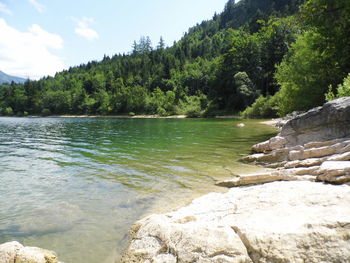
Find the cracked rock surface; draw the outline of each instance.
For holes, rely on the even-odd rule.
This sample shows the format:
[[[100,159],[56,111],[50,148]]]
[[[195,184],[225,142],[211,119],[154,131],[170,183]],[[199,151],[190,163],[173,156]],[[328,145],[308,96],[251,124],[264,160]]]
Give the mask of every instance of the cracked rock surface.
[[[211,193],[195,200],[188,206],[167,214],[155,214],[138,221],[134,226],[132,240],[122,259],[122,262],[230,262],[238,263],[249,262],[259,263],[272,262],[308,262],[312,263],[325,262],[350,262],[350,187],[346,185],[337,186],[305,181],[294,181],[290,182],[279,182],[240,188],[232,188],[225,194]]]

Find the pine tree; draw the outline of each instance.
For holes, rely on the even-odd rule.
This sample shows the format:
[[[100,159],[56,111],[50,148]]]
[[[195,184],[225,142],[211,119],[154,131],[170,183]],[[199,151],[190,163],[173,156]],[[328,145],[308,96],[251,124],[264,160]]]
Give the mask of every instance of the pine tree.
[[[165,43],[163,38],[161,35],[160,40],[157,47],[158,50],[163,50],[165,47]]]

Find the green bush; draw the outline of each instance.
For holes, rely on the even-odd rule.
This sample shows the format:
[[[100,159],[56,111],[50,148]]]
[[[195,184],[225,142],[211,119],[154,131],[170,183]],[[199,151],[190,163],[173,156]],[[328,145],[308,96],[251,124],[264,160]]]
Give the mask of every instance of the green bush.
[[[51,115],[51,111],[49,109],[45,108],[44,108],[41,113],[42,116],[47,116]]]
[[[185,96],[184,100],[180,100],[179,104],[176,111],[177,114],[183,114],[188,116],[189,117],[198,117],[202,116],[204,112],[202,106],[207,106],[207,99],[205,95],[201,94],[197,95],[199,96]]]
[[[242,112],[239,114],[245,118],[267,118],[276,117],[278,109],[277,104],[278,98],[278,94],[274,95],[276,96],[271,96],[265,97],[261,96],[257,98],[255,102],[251,105],[253,106],[248,107]]]
[[[201,112],[200,108],[196,107],[192,108],[188,108],[186,112],[187,117],[193,118],[197,118],[202,116],[202,110]]]
[[[224,114],[223,113],[222,110],[219,109],[217,103],[213,102],[215,101],[210,101],[203,114],[203,116],[208,117],[214,117],[220,115]]]
[[[343,97],[350,96],[350,72],[347,77],[344,79],[343,84],[338,85],[336,92],[334,95],[333,88],[330,84],[329,88],[328,93],[325,94],[326,100],[329,101],[333,100],[337,98]]]
[[[161,107],[158,107],[157,110],[157,114],[161,116],[168,116],[169,115],[165,109]]]
[[[14,114],[13,109],[10,107],[8,107],[3,110],[3,114],[7,116],[13,116]]]

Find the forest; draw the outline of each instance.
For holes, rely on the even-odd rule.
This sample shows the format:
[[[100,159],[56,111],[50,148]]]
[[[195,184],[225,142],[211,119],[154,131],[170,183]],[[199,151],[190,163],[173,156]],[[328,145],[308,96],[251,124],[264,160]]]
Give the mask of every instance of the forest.
[[[27,81],[23,84],[0,84],[0,114],[5,116],[50,115],[63,114],[80,115],[155,114],[163,116],[178,114],[185,114],[191,117],[208,116],[227,114],[240,114],[245,117],[268,117],[283,116],[294,111],[304,111],[335,98],[350,95],[350,0],[242,0],[237,3],[233,0],[229,0],[222,13],[213,15],[212,20],[204,21],[189,29],[180,40],[167,47],[163,38],[153,46],[149,37],[143,37],[133,43],[129,54],[117,54],[112,57],[104,56],[101,61],[94,61],[70,68],[51,77],[45,77],[36,81]]]

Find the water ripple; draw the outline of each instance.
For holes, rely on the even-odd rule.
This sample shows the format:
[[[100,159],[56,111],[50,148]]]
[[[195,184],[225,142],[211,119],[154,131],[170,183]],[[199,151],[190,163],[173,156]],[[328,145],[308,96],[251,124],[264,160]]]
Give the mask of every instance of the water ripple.
[[[273,131],[266,126],[259,126],[259,129],[249,129],[249,122],[242,131],[232,120],[212,120],[90,119],[48,118],[0,118],[0,243],[16,239],[23,243],[51,249],[59,253],[61,259],[66,262],[83,263],[100,263],[118,245],[118,253],[126,244],[125,239],[129,226],[147,210],[164,200],[163,207],[168,207],[171,201],[178,202],[183,199],[192,197],[194,190],[204,192],[213,189],[213,176],[228,176],[228,170],[234,170],[242,153],[249,152],[250,145],[269,136]]]

